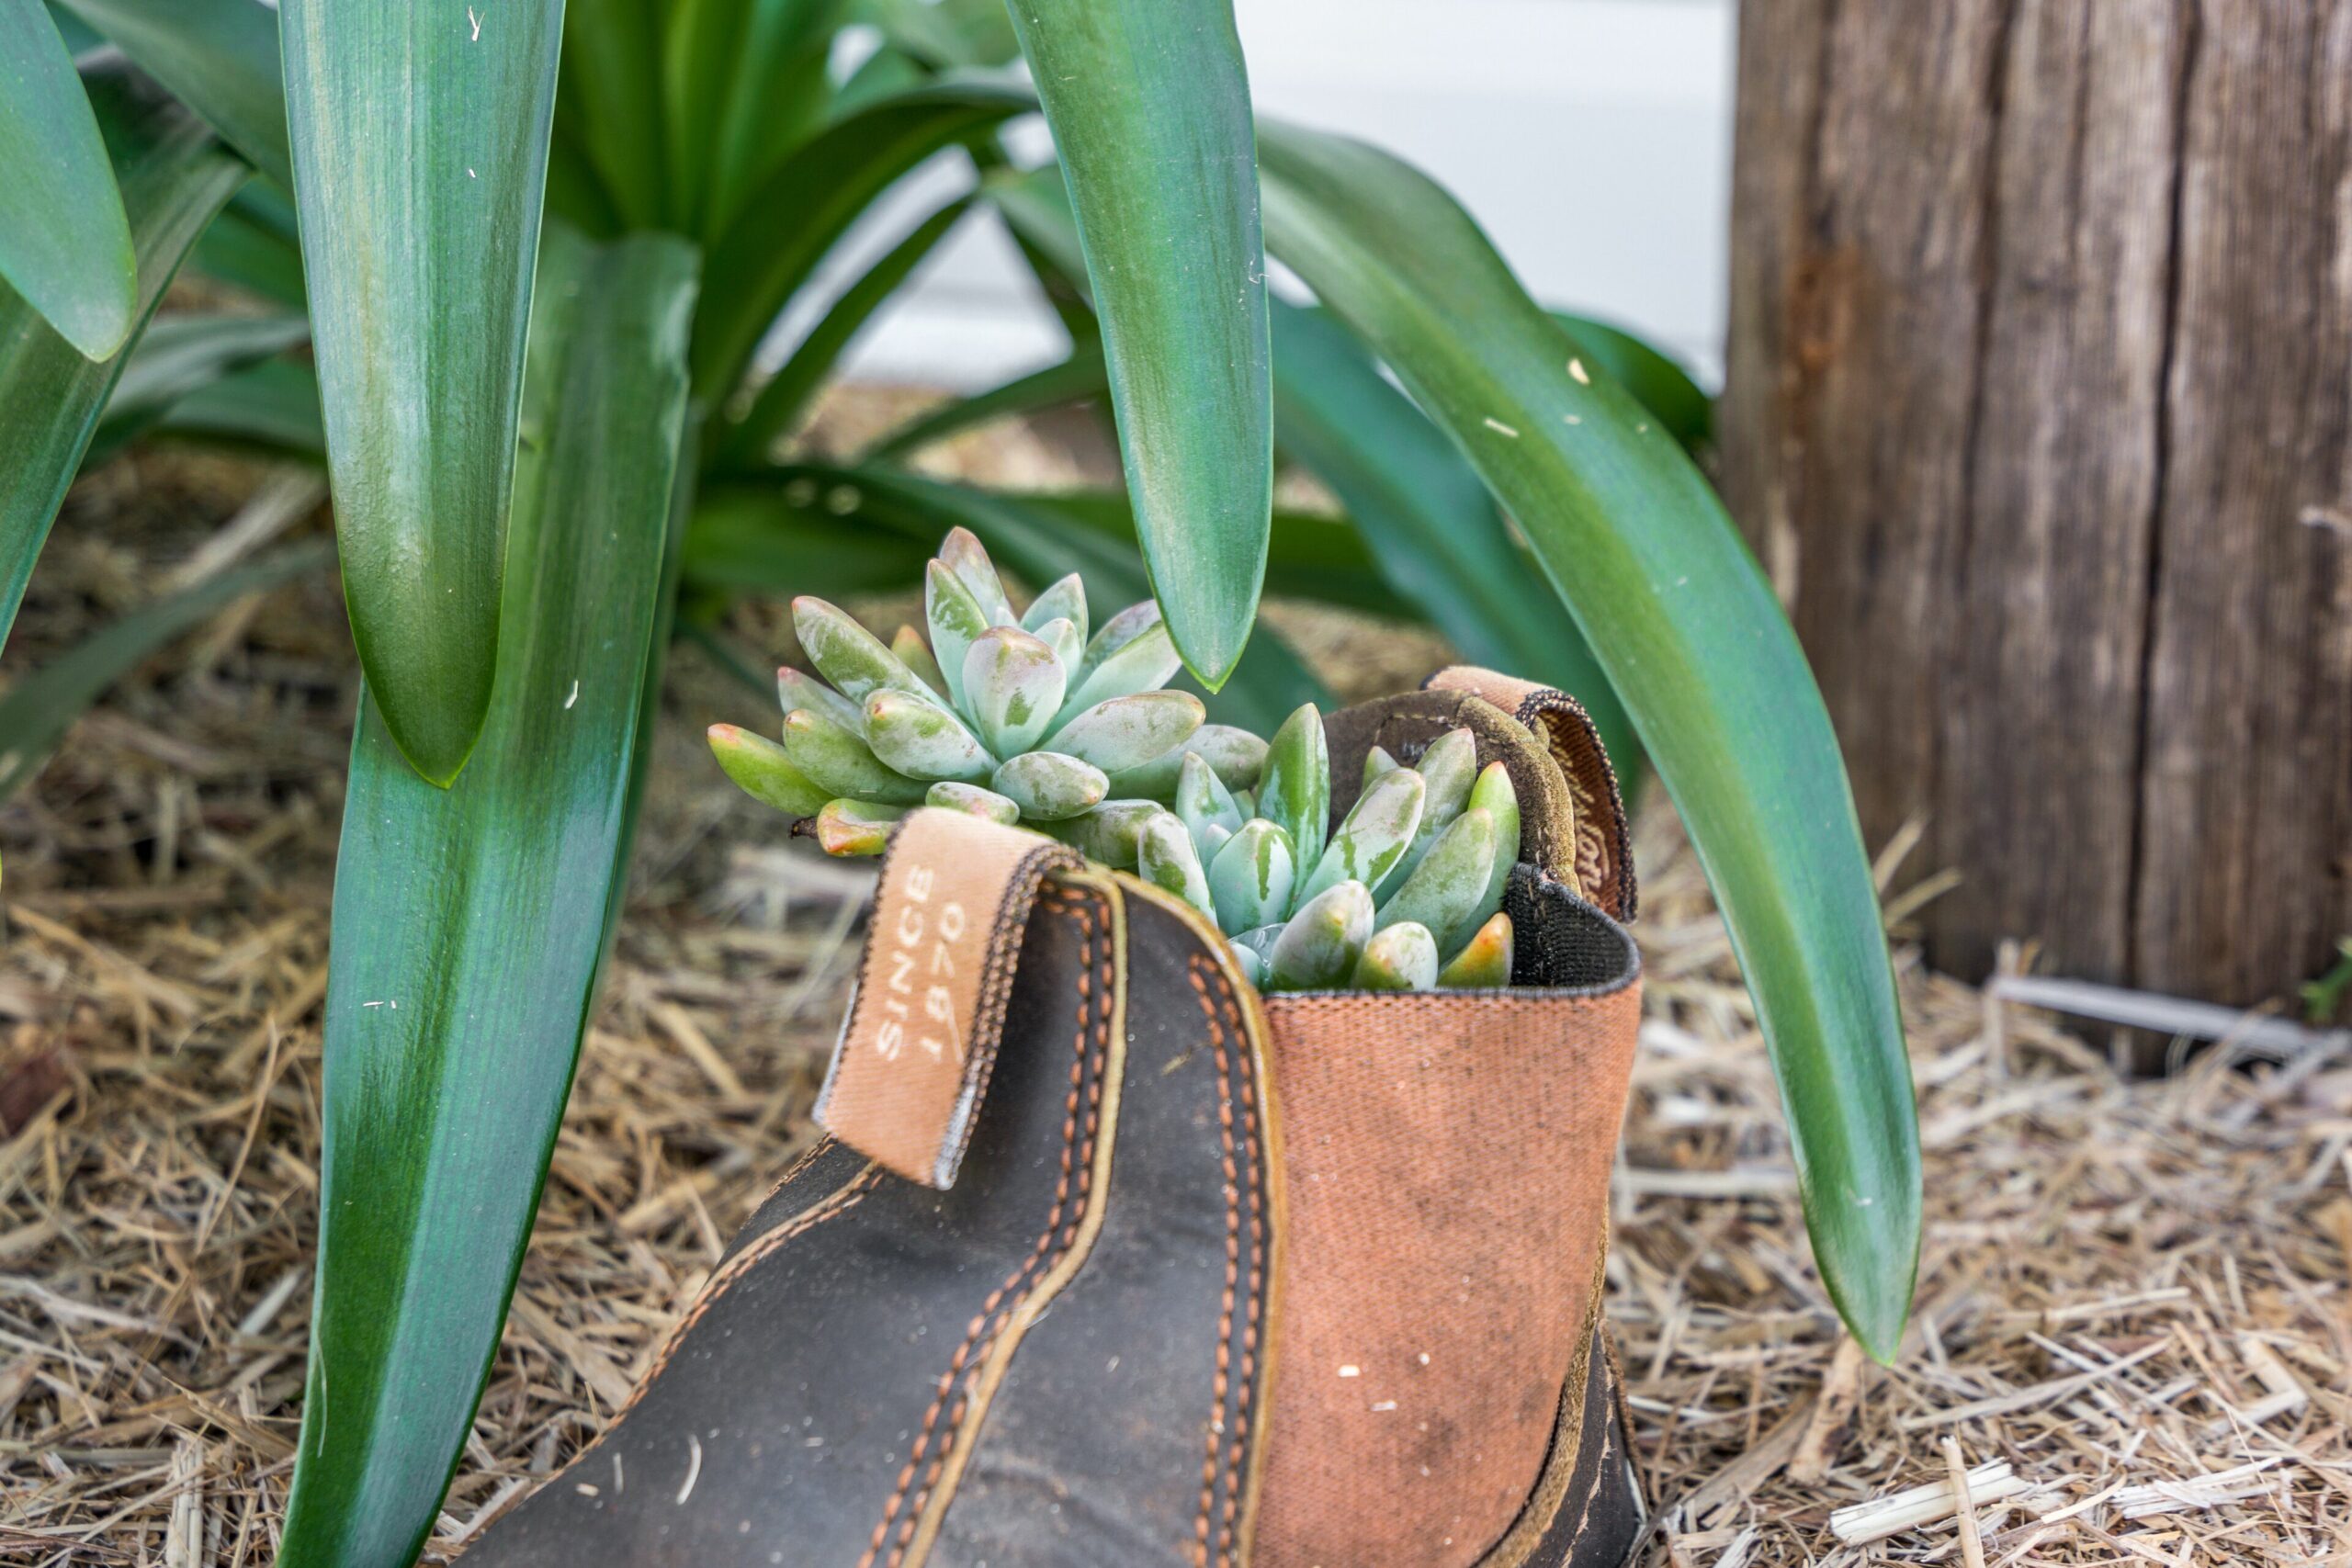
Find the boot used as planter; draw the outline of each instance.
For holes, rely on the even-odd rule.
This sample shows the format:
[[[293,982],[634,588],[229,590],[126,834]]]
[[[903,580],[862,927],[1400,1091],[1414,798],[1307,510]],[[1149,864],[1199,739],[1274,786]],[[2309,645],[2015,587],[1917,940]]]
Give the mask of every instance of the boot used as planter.
[[[1503,900],[1516,941],[1508,988],[1259,993],[1229,941],[1185,900],[1033,833],[951,809],[916,809],[893,829],[853,1006],[818,1111],[827,1131],[747,1224],[612,1427],[467,1553],[469,1568],[1247,1564],[1266,1568],[1618,1567],[1635,1549],[1645,1517],[1600,1307],[1610,1178],[1640,1010],[1623,805],[1588,721],[1569,699],[1480,671],[1450,671],[1421,692],[1347,709],[1328,720],[1337,823],[1374,747],[1408,766],[1439,737],[1467,728],[1481,763],[1504,763],[1520,804],[1520,855]]]

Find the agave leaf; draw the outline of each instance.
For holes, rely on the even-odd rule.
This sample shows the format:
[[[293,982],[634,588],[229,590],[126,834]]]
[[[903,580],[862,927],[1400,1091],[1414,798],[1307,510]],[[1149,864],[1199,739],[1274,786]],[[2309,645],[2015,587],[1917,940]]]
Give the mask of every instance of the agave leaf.
[[[1371,893],[1363,882],[1345,879],[1307,899],[1284,925],[1268,953],[1266,986],[1278,990],[1316,989],[1345,985],[1373,933],[1374,913]]]
[[[1498,911],[1489,918],[1438,975],[1437,986],[1448,989],[1500,988],[1510,985],[1513,962],[1513,927],[1509,915]]]
[[[1051,823],[1078,816],[1103,803],[1109,793],[1104,772],[1074,757],[1050,751],[1031,751],[1007,760],[989,780],[993,789],[1016,802],[1024,818]]]
[[[791,761],[829,795],[903,806],[922,804],[928,782],[903,775],[885,765],[857,733],[818,710],[802,708],[787,714],[785,723],[785,745]]]
[[[1286,719],[1270,741],[1257,789],[1260,813],[1283,829],[1295,849],[1301,867],[1319,871],[1329,831],[1330,795],[1328,745],[1320,713],[1310,704],[1302,705]],[[1330,881],[1358,873],[1336,870]],[[1327,880],[1312,892],[1330,885]]]
[[[1295,878],[1295,858],[1285,832],[1262,818],[1245,823],[1224,842],[1208,866],[1209,889],[1220,926],[1229,932],[1250,931],[1280,921],[1290,904]]]
[[[1297,894],[1302,905],[1344,881],[1362,882],[1369,888],[1383,879],[1411,842],[1422,815],[1425,785],[1419,773],[1402,768],[1374,782],[1363,794],[1330,840],[1314,871]],[[1265,792],[1261,791],[1261,810],[1266,810]]]
[[[0,165],[9,172],[0,183],[0,277],[88,361],[108,361],[123,348],[141,312],[138,261],[123,198],[96,117],[55,24],[41,0],[0,0]]]
[[[1181,744],[1200,728],[1204,718],[1201,700],[1185,692],[1154,691],[1113,698],[1085,709],[1056,730],[1046,742],[1053,750],[1071,755],[1110,773],[1131,769]]]
[[[1186,826],[1172,816],[1164,812],[1148,820],[1138,837],[1137,873],[1146,881],[1181,897],[1213,920],[1217,919],[1206,875],[1193,838]]]
[[[1426,927],[1411,921],[1390,924],[1377,931],[1366,943],[1351,979],[1351,986],[1359,989],[1426,991],[1435,987],[1439,968],[1437,943]]]
[[[706,733],[713,753],[728,775],[751,796],[797,818],[815,816],[831,796],[791,761],[783,745],[730,724],[713,724]]]
[[[1001,758],[1032,750],[1060,711],[1066,684],[1064,669],[1047,643],[1016,626],[997,626],[983,634],[967,652],[963,674],[965,705],[989,748]]]
[[[1425,175],[1363,144],[1269,124],[1261,128],[1267,227],[1277,253],[1396,375],[1415,401],[1440,423],[1523,530],[1548,580],[1577,617],[1679,811],[1723,911],[1783,1090],[1807,1221],[1826,1288],[1859,1340],[1883,1357],[1899,1341],[1917,1271],[1922,1199],[1916,1106],[1879,902],[1828,714],[1770,586],[1704,479],[1658,422],[1601,372],[1527,295],[1473,220]]]

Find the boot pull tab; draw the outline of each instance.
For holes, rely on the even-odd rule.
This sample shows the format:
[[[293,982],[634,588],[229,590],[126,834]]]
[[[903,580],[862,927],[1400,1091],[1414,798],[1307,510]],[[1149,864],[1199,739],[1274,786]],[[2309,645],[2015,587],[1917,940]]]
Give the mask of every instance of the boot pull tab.
[[[1425,682],[1423,689],[1463,693],[1479,697],[1510,715],[1545,742],[1567,784],[1575,807],[1577,877],[1595,904],[1620,921],[1630,922],[1635,917],[1637,899],[1627,816],[1614,769],[1584,707],[1567,694],[1480,667],[1452,666]]]
[[[820,1123],[842,1143],[906,1179],[942,1190],[953,1185],[999,1048],[1019,952],[1039,885],[1046,874],[1083,864],[1076,851],[1031,833],[941,807],[911,812],[895,830],[885,856],[854,998],[814,1112]]]

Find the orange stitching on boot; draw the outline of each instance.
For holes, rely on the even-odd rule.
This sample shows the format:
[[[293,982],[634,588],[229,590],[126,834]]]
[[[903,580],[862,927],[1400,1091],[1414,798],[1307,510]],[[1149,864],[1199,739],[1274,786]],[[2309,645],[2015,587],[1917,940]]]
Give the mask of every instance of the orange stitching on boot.
[[[1030,1254],[984,1303],[943,1375],[912,1449],[857,1568],[872,1568],[910,1492],[946,1403],[963,1371],[1001,1325],[996,1315],[1009,1296],[1036,1271],[1064,1228],[1075,1165],[1081,1201],[1091,1187],[1091,1161],[1081,1155],[1078,1131],[1079,1093],[1089,1066],[1107,1045],[1108,1008],[1094,1021],[1092,973],[1096,931],[1091,908],[1060,888],[1050,888],[1049,908],[1074,918],[1081,930],[1077,1041],[1066,1108],[1060,1170],[1054,1204],[1046,1229]],[[935,1456],[905,1517],[888,1562],[893,1568],[899,1563],[966,1411],[966,1403],[960,1400],[949,1416]],[[1096,1131],[1096,1116],[1091,1103],[1082,1148],[1091,1151]],[[1090,1023],[1096,1032],[1096,1053],[1088,1052]],[[1107,994],[1110,977],[1105,965],[1104,987]]]
[[[1227,1273],[1217,1345],[1214,1418],[1208,1431],[1200,1511],[1195,1529],[1199,1562],[1210,1561],[1210,1525],[1221,1458],[1228,1480],[1214,1552],[1216,1562],[1229,1565],[1236,1542],[1240,1485],[1256,1373],[1263,1231],[1254,1085],[1245,1053],[1239,1075],[1245,1169],[1237,1166],[1234,1137],[1234,1056],[1228,1052],[1229,1036],[1247,1042],[1235,997],[1223,973],[1196,955],[1188,964],[1188,976],[1197,994],[1210,1032],[1218,1072],[1220,1134],[1227,1212]],[[1232,1386],[1230,1348],[1240,1270],[1240,1201],[1246,1189],[1250,1213],[1250,1245],[1240,1378],[1238,1393]],[[1235,1416],[1221,1456],[1217,1433],[1230,1393],[1235,1394]],[[1217,996],[1212,999],[1208,980],[1216,981]]]

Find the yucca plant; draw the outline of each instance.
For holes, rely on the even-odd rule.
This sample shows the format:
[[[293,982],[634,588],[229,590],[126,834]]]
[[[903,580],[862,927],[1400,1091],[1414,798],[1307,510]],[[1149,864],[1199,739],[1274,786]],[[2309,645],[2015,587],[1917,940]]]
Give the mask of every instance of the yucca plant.
[[[1261,585],[1426,616],[1473,659],[1577,690],[1646,751],[1704,860],[1775,1056],[1824,1281],[1866,1345],[1891,1351],[1910,1294],[1919,1202],[1913,1105],[1878,907],[1827,717],[1785,618],[1682,443],[1703,435],[1704,400],[1641,345],[1539,308],[1446,193],[1374,148],[1254,118],[1227,0],[514,0],[496,6],[379,6],[349,0],[0,0],[0,628],[12,615],[67,487],[87,460],[144,433],[235,442],[322,458],[332,482],[341,574],[366,688],[352,758],[323,1023],[325,1148],[311,1378],[281,1562],[363,1567],[411,1559],[458,1455],[496,1341],[620,897],[647,725],[675,608],[696,635],[728,592],[847,593],[910,583],[943,530],[965,525],[1032,587],[1084,570],[1092,626],[1148,595],[1211,719],[1264,731],[1319,693],[1303,666],[1251,626]],[[1074,338],[1071,360],[921,422],[846,466],[797,461],[790,434],[858,328],[956,223],[984,207],[1008,222]],[[1125,460],[1124,497],[1008,497],[915,477],[901,459],[943,431],[997,412],[1106,394]],[[968,185],[830,300],[771,376],[758,351],[876,199],[935,157],[960,161]],[[161,604],[96,656],[20,682],[0,719],[51,737],[92,676],[198,610]],[[168,283],[189,262],[277,308],[153,321]],[[1275,443],[1336,494],[1346,519],[1269,519]],[[1021,168],[1001,132],[1042,111],[1057,162]],[[1269,251],[1314,290],[1311,310],[1268,297]]]

